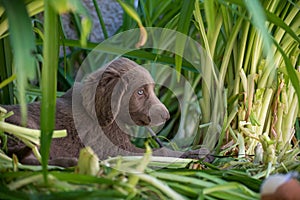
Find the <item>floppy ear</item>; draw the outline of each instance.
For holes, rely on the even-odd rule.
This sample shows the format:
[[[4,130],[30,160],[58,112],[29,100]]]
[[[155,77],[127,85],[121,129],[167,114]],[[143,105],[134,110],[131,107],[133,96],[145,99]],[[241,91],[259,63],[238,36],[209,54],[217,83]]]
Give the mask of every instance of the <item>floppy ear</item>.
[[[82,89],[83,103],[84,107],[92,118],[97,119],[100,126],[107,126],[111,124],[115,120],[116,116],[120,109],[121,100],[127,88],[127,83],[122,78],[119,72],[111,67],[108,66],[104,71],[102,70],[96,72],[90,75],[87,79]]]

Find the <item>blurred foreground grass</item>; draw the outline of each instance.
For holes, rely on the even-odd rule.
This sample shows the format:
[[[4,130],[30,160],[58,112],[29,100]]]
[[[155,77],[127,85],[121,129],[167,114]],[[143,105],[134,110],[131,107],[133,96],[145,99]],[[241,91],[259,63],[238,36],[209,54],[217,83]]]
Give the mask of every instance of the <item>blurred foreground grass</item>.
[[[99,163],[97,157],[92,153],[90,149],[80,156],[78,167],[64,168],[53,166],[48,166],[47,185],[44,181],[41,166],[29,166],[18,163],[16,158],[11,159],[0,151],[0,195],[1,199],[177,199],[259,199],[259,192],[263,179],[270,173],[285,173],[293,171],[300,171],[300,162],[293,160],[286,161],[276,165],[270,171],[262,164],[252,162],[251,159],[227,157],[216,158],[213,163],[209,163],[199,160],[186,159],[162,157],[152,157],[149,147],[144,156],[135,157],[131,156],[127,157],[118,157],[110,158]]]
[[[1,153],[0,178],[0,193],[1,199],[126,199],[214,199],[258,199],[260,194],[258,194],[261,181],[250,176],[256,172],[247,171],[246,167],[241,167],[241,170],[236,169],[222,170],[213,165],[199,161],[187,159],[180,159],[156,157],[151,157],[151,152],[148,151],[143,157],[120,157],[112,158],[101,162],[100,167],[95,175],[87,174],[81,174],[79,168],[72,168],[66,169],[55,167],[49,167],[48,180],[47,186],[43,179],[40,166],[24,166],[13,162],[12,160]],[[85,166],[88,167],[95,167],[95,165]],[[13,167],[12,162],[17,166]],[[161,168],[162,165],[166,167]]]

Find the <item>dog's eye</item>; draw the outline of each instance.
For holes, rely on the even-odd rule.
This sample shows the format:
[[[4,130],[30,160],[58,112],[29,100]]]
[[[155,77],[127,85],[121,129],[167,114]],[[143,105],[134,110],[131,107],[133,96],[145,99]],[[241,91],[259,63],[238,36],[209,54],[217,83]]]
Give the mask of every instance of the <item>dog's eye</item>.
[[[139,95],[143,95],[144,94],[144,90],[138,90],[137,93]]]

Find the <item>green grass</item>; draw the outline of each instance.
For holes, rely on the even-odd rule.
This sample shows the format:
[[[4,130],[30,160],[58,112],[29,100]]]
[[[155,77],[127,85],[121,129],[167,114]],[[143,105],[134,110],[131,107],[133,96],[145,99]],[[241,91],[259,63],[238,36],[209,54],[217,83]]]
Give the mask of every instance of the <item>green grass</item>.
[[[289,0],[284,2],[263,0],[242,1],[234,0],[192,1],[170,0],[139,0],[138,8],[133,8],[133,0],[119,1],[124,10],[123,23],[116,34],[134,28],[140,28],[139,48],[124,55],[141,64],[150,64],[154,61],[174,68],[177,72],[176,82],[181,75],[190,82],[197,95],[196,100],[187,90],[179,89],[178,94],[182,95],[188,103],[182,112],[172,92],[168,91],[160,97],[171,112],[171,120],[160,134],[161,138],[172,139],[178,130],[195,126],[189,119],[190,112],[199,104],[201,113],[197,130],[187,132],[186,137],[196,137],[192,146],[196,147],[203,142],[214,147],[215,162],[211,164],[187,160],[180,160],[159,171],[151,171],[150,167],[161,166],[161,161],[151,161],[149,157],[139,158],[114,158],[105,162],[111,163],[110,167],[101,162],[99,173],[95,176],[74,173],[75,169],[63,169],[47,165],[50,142],[54,125],[55,99],[71,86],[74,81],[75,66],[81,64],[90,51],[98,45],[87,40],[91,25],[90,15],[79,1],[64,0],[59,3],[52,1],[36,1],[0,0],[0,77],[0,104],[21,103],[24,122],[26,118],[26,103],[36,99],[42,99],[41,134],[27,129],[26,142],[35,152],[37,156],[41,153],[43,167],[25,166],[18,163],[16,159],[7,157],[4,152],[0,151],[0,197],[21,199],[28,198],[66,199],[79,197],[88,199],[97,198],[111,199],[130,198],[134,199],[149,198],[167,199],[171,198],[212,199],[257,199],[261,180],[270,174],[280,172],[299,171],[299,148],[294,132],[299,140],[300,77],[299,67],[300,1]],[[185,34],[200,43],[206,51],[208,57],[213,61],[218,73],[212,74],[199,74],[188,61],[182,58],[185,42],[179,34],[175,41],[176,55],[168,51],[142,48],[143,43],[152,38],[144,27],[159,27],[178,31]],[[74,23],[80,35],[79,40],[70,40],[65,36],[60,17],[64,11],[70,11],[74,17]],[[11,130],[13,134],[25,131],[1,122],[0,133],[1,141],[5,142],[6,135],[4,131]],[[102,44],[99,50],[113,54],[124,53],[124,49]],[[211,137],[208,127],[216,120],[220,127],[218,138]],[[211,88],[221,88],[224,87],[223,99],[218,96],[211,97]],[[96,9],[105,38],[109,37],[103,20],[100,9]],[[58,58],[59,45],[70,48],[71,53]],[[164,73],[163,69],[152,68],[154,79]],[[45,10],[44,21],[40,21],[35,15]],[[189,55],[196,55],[200,52],[196,49],[189,49]],[[223,106],[227,109],[220,115],[217,106]],[[209,81],[205,83],[206,77],[216,77],[213,83]],[[9,115],[1,110],[1,121]],[[143,165],[137,165],[138,159],[144,159]],[[117,170],[129,166],[128,171],[124,172]],[[36,149],[40,139],[41,146],[40,152]],[[255,150],[258,144],[262,145],[260,150]],[[93,1],[96,8],[102,6]],[[58,82],[62,91],[57,91]],[[142,173],[135,175],[136,169]]]

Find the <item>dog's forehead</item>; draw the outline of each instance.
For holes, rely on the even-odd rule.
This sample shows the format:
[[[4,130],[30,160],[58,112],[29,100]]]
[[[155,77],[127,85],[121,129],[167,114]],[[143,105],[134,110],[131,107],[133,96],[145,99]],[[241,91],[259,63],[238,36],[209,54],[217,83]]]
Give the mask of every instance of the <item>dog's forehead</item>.
[[[152,77],[148,71],[144,68],[142,66],[136,65],[136,66],[127,71],[123,76],[123,78],[127,79],[127,80],[135,83],[140,85],[149,84],[153,84],[154,82],[153,78]]]

